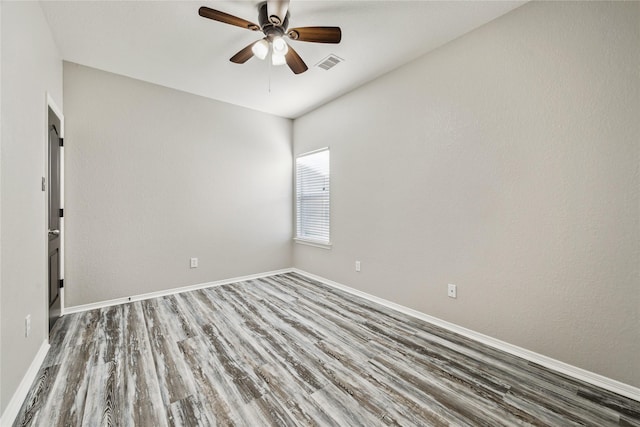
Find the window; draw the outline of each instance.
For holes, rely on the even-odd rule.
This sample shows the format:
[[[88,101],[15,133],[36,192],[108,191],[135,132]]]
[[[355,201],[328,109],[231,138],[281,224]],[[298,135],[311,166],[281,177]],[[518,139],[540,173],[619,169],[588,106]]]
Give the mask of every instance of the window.
[[[328,246],[330,242],[330,153],[328,147],[320,150],[300,155],[296,159],[295,165],[296,171],[296,241],[307,242]]]

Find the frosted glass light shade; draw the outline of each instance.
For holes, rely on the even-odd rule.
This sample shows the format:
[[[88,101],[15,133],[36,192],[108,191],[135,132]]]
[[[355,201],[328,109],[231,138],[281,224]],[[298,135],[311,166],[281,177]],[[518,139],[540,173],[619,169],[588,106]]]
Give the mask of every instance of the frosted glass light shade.
[[[275,37],[272,42],[273,50],[274,53],[280,55],[285,55],[288,51],[288,46],[285,40],[281,37]]]
[[[274,52],[273,54],[272,52],[272,65],[276,66],[283,65],[286,63],[286,59],[284,55],[281,55]]]
[[[269,43],[265,40],[260,40],[253,45],[251,51],[252,49],[253,54],[260,59],[263,60],[265,59],[269,51]]]

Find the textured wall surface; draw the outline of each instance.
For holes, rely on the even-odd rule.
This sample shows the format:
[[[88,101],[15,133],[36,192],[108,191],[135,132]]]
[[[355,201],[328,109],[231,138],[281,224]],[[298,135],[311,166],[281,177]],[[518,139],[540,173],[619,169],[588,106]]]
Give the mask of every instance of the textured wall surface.
[[[292,182],[291,161],[291,121],[70,63],[64,62],[64,81],[66,126],[65,150],[66,162],[65,186],[66,246],[66,306],[72,306],[289,267],[291,263]],[[191,269],[189,264],[190,257],[199,257],[199,268]]]
[[[639,193],[640,37],[640,2],[532,2],[359,89],[293,122],[295,154],[330,145],[332,176],[332,251],[295,244],[294,266],[471,329],[634,386],[640,386],[640,205]],[[447,298],[447,283],[458,285],[458,299]],[[361,260],[362,272],[355,273],[354,260]]]
[[[47,107],[46,95],[47,91],[58,106],[62,108],[62,62],[39,4],[35,2],[2,2],[1,42],[2,92],[1,102],[2,142],[0,203],[1,209],[1,291],[0,312],[2,357],[0,367],[0,414],[4,411],[42,343],[48,337],[47,290],[45,193],[41,191],[41,177],[45,176]],[[24,337],[24,324],[26,315],[31,315],[31,335]]]

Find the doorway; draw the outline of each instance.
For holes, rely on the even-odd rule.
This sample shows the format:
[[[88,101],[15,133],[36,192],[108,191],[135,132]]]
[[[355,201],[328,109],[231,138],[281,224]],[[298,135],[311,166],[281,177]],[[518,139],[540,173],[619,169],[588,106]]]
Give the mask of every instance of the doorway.
[[[48,189],[47,193],[48,201],[47,205],[48,241],[48,305],[49,331],[51,331],[55,323],[61,315],[61,288],[62,284],[61,275],[61,245],[62,241],[61,230],[61,219],[63,212],[61,204],[61,157],[62,136],[61,129],[62,119],[49,104],[48,109],[47,140],[48,162],[48,174],[45,184]]]

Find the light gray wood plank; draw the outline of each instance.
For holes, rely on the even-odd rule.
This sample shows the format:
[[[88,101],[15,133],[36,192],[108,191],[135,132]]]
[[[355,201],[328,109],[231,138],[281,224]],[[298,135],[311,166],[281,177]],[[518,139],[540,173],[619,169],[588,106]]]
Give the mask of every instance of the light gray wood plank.
[[[120,391],[123,395],[122,414],[122,425],[153,426],[163,427],[168,425],[168,417],[159,384],[151,346],[145,325],[144,313],[140,302],[123,305],[123,314],[124,343],[120,356],[123,367],[123,373],[118,382]]]
[[[87,394],[83,416],[82,425],[89,426],[100,426],[109,427],[118,425],[117,421],[120,417],[120,404],[117,386],[117,364],[114,360],[104,363],[100,363],[93,366],[92,373],[88,387],[91,392]]]
[[[205,338],[195,337],[179,342],[184,353],[187,363],[192,371],[198,387],[198,395],[204,406],[208,407],[209,412],[216,425],[246,425],[250,421],[259,421],[259,415],[254,408],[248,406],[245,401],[245,397],[219,362],[211,353]]]
[[[155,366],[155,373],[164,404],[168,407],[173,402],[184,399],[196,392],[192,377],[189,371],[183,363],[183,357],[178,346],[176,339],[180,340],[193,335],[189,328],[186,334],[183,321],[186,316],[172,316],[174,306],[170,307],[169,298],[159,298],[141,302],[151,352]]]
[[[48,393],[53,381],[57,377],[58,365],[52,366],[44,366],[39,372],[38,376],[31,387],[23,405],[22,409],[15,421],[14,425],[23,426],[31,425],[32,423],[37,424],[38,416],[42,413],[39,409],[44,405],[49,394]]]
[[[203,406],[200,400],[193,396],[190,396],[186,398],[172,403],[169,408],[169,424],[173,427],[205,427],[215,425],[215,420],[211,420],[211,415]]]

